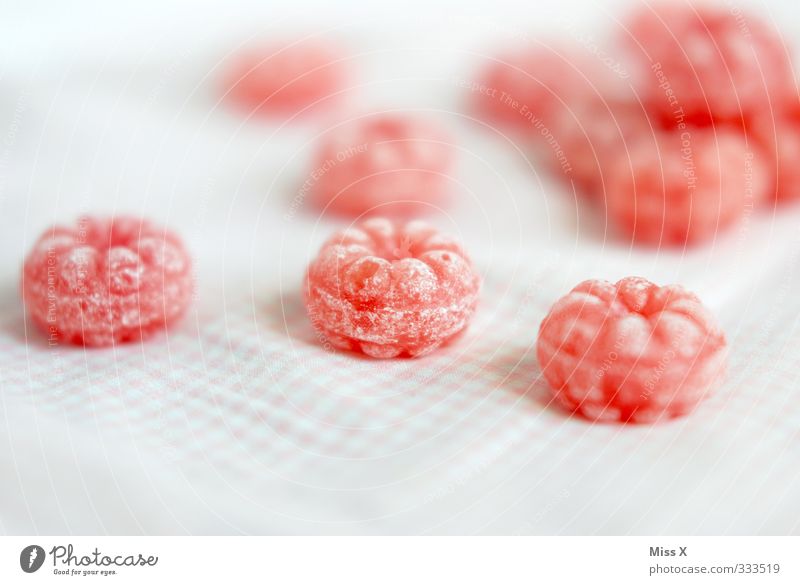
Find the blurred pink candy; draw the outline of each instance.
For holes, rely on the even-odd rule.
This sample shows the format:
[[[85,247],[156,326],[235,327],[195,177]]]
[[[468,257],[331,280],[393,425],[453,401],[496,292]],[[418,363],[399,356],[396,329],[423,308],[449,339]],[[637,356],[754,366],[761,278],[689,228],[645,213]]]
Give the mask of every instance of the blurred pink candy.
[[[337,94],[342,91],[349,76],[343,50],[330,42],[317,39],[304,39],[291,43],[265,45],[246,49],[234,57],[223,86],[228,98],[247,111],[270,115],[289,115],[330,105],[336,101]]]
[[[454,161],[454,148],[448,134],[433,121],[413,114],[391,113],[375,113],[345,122],[329,130],[321,139],[309,176],[313,200],[318,208],[326,212],[355,217],[363,215],[411,215],[433,211],[447,205],[450,199],[450,175]]]

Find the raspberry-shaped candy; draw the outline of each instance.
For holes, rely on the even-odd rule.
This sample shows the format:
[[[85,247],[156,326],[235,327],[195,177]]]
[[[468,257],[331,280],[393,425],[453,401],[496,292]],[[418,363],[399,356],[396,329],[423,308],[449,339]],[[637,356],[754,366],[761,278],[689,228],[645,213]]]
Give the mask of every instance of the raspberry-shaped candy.
[[[143,338],[166,327],[183,315],[190,303],[193,289],[190,257],[178,237],[143,220],[129,217],[106,219],[83,217],[73,227],[56,226],[44,232],[28,255],[23,268],[22,293],[28,315],[50,338],[88,346],[108,346],[116,343]]]
[[[310,265],[304,286],[305,300],[312,323],[330,344],[338,348],[359,351],[376,358],[415,357],[430,353],[465,329],[476,308],[481,280],[459,242],[422,222],[399,223],[382,218],[371,218],[333,236],[322,248],[318,256]]]
[[[488,120],[524,130],[532,130],[537,120],[546,120],[559,105],[559,100],[569,99],[573,92],[569,90],[575,81],[570,73],[570,62],[555,51],[541,48],[531,50],[520,49],[508,51],[491,60],[479,74],[474,85],[474,107],[480,115]]]
[[[540,327],[537,345],[537,357],[543,373],[557,400],[568,409],[591,420],[630,422],[648,422],[682,415],[692,410],[704,397],[721,383],[725,373],[726,341],[711,316],[695,295],[676,285],[660,287],[642,278],[628,277],[614,284],[600,280],[589,280],[581,283],[554,305]]]
[[[768,168],[771,172],[772,182],[771,193],[774,198],[770,202],[784,203],[800,199],[800,146],[800,115],[779,114],[773,115],[769,112],[765,112],[763,116],[758,116],[748,130],[750,135],[764,150],[767,155]]]
[[[577,49],[557,46],[518,50],[491,62],[473,86],[477,113],[490,120],[520,130],[536,149],[537,157],[552,170],[555,176],[574,182],[584,195],[599,198],[603,191],[603,175],[609,160],[626,150],[630,139],[653,132],[647,114],[639,102],[629,79],[630,75],[620,61],[610,64]]]
[[[430,121],[410,115],[379,113],[350,121],[334,128],[323,138],[310,173],[311,190],[317,206],[325,210],[348,216],[371,215],[407,215],[445,205],[449,198],[449,173],[453,163],[453,150],[447,134]]]
[[[775,109],[796,93],[791,64],[779,32],[755,17],[724,5],[714,6],[681,2],[665,2],[654,6],[647,4],[636,10],[624,27],[624,39],[644,72],[649,73],[645,94],[669,124],[681,119],[695,123],[705,123],[715,120],[740,121],[763,109]]]
[[[557,129],[553,136],[557,142],[557,148],[546,140],[540,145],[539,152],[556,176],[573,181],[590,199],[601,199],[607,188],[607,172],[617,159],[626,155],[633,148],[644,148],[646,143],[652,144],[654,131],[646,113],[636,101],[613,101],[596,97],[588,97],[571,108],[560,111],[554,118],[553,127]]]
[[[741,132],[719,129],[692,128],[682,132],[666,132],[658,134],[656,141],[650,140],[635,144],[626,152],[618,152],[616,160],[605,173],[608,220],[622,233],[634,241],[651,245],[675,245],[694,244],[710,240],[740,218],[746,209],[759,204],[766,198],[769,185],[763,152],[754,145],[748,144]]]
[[[489,61],[470,86],[476,111],[483,118],[533,134],[549,131],[559,133],[556,116],[582,102],[591,96],[604,96],[615,100],[616,93],[625,87],[624,82],[612,75],[612,71],[597,59],[581,52],[577,48],[558,45],[529,48],[522,47],[509,50]],[[617,73],[625,74],[623,69]]]
[[[347,77],[342,54],[335,46],[319,40],[306,40],[288,44],[251,48],[236,56],[225,83],[229,98],[248,110],[264,114],[292,114],[333,98],[343,87]]]
[[[788,123],[777,130],[774,137],[774,142],[766,144],[771,148],[776,174],[774,195],[777,202],[782,203],[800,199],[800,167],[798,163],[800,159],[800,125],[796,121],[794,124]]]

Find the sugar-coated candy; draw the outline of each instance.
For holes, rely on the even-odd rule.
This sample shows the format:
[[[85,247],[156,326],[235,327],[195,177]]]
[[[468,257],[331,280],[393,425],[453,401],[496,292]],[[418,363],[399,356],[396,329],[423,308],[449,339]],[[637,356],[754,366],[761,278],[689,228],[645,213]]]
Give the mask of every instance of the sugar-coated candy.
[[[322,139],[310,171],[311,193],[317,207],[324,211],[347,216],[372,215],[407,215],[434,210],[447,204],[450,196],[450,172],[454,159],[452,143],[446,133],[430,120],[409,114],[376,113],[345,122],[329,130]]]
[[[63,341],[90,346],[105,346],[143,338],[163,329],[183,315],[191,302],[193,286],[190,257],[179,238],[174,234],[139,218],[127,217],[100,218],[82,217],[74,225],[53,227],[43,233],[25,260],[22,279],[22,293],[27,313],[32,321],[45,331],[51,342]]]
[[[327,241],[309,267],[304,285],[305,302],[312,324],[326,341],[336,348],[359,351],[376,358],[415,357],[431,352],[464,330],[476,309],[481,280],[461,244],[455,239],[418,220],[406,223],[382,218],[370,218],[338,233]]]
[[[555,303],[541,324],[537,344],[537,355],[543,374],[557,401],[570,411],[591,420],[641,423],[679,416],[690,411],[722,382],[725,373],[726,341],[713,318],[695,295],[676,285],[660,287],[642,278],[628,277],[614,284],[600,280],[584,281]]]
[[[766,199],[769,185],[764,152],[754,144],[749,144],[741,132],[724,129],[693,128],[683,132],[663,132],[641,144],[635,144],[628,152],[618,151],[616,161],[607,169],[606,198],[609,223],[621,234],[636,242],[651,245],[684,245],[712,240],[742,217],[746,209],[759,205]]]
[[[334,44],[316,39],[306,39],[289,43],[247,48],[235,56],[226,77],[224,89],[227,93],[227,97],[246,110],[260,114],[281,115],[292,114],[335,101],[336,94],[343,89],[347,76],[345,61],[342,53]]]
[[[679,121],[702,123],[721,120],[739,121],[763,110],[780,109],[782,103],[797,95],[790,59],[780,33],[755,16],[723,4],[717,6],[679,1],[643,5],[636,9],[621,29],[624,43],[628,45],[633,59],[639,62],[645,81],[642,93],[669,125]]]

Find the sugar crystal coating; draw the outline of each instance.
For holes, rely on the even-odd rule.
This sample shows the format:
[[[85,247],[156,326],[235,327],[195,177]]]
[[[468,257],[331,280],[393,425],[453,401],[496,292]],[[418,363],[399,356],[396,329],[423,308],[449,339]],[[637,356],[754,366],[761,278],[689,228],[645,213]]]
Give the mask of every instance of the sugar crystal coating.
[[[348,77],[342,52],[333,44],[318,40],[306,39],[290,43],[248,48],[235,57],[225,80],[225,89],[229,98],[247,110],[262,114],[290,114],[325,103],[330,99],[335,99],[337,92],[341,91]]]
[[[56,226],[45,231],[34,245],[23,266],[22,293],[28,315],[51,339],[89,346],[105,346],[146,337],[164,328],[182,316],[190,304],[193,289],[190,257],[178,237],[141,219],[129,217],[99,218],[83,217],[73,226]]]
[[[337,348],[359,351],[376,358],[415,357],[431,352],[455,336],[467,326],[476,308],[481,280],[459,242],[421,221],[402,222],[381,218],[370,218],[331,237],[322,247],[316,259],[310,264],[304,284],[305,303],[313,325]]]
[[[449,174],[454,159],[453,150],[448,137],[435,123],[412,115],[379,113],[346,122],[331,129],[322,139],[311,169],[312,194],[317,206],[325,211],[347,216],[374,215],[410,215],[446,205],[449,199]]]
[[[725,373],[726,345],[724,336],[709,313],[694,294],[674,285],[660,287],[642,278],[628,277],[614,284],[600,280],[589,280],[581,283],[555,303],[541,324],[537,344],[537,356],[544,376],[559,403],[571,411],[591,420],[626,422],[648,422],[682,415],[690,411],[722,382]]]

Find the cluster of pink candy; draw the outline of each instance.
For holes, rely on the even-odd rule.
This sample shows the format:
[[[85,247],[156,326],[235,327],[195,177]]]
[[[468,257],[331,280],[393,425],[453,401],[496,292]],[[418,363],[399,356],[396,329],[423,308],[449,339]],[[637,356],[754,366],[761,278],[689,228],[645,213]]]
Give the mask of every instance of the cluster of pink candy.
[[[642,6],[621,23],[619,38],[611,42],[612,50],[598,55],[560,44],[517,50],[492,60],[481,73],[475,102],[479,114],[532,139],[544,163],[592,201],[621,236],[649,245],[689,245],[709,241],[753,208],[800,198],[800,167],[793,162],[800,153],[800,100],[790,58],[780,34],[757,18],[726,6],[694,5],[678,2]]]
[[[677,286],[659,287],[642,279],[630,278],[613,285],[600,281],[586,281],[556,303],[539,328],[538,355],[544,375],[561,403],[587,418],[645,422],[686,413],[722,380],[724,372],[725,339],[696,297]],[[331,237],[308,269],[303,290],[309,314],[327,343],[336,348],[358,351],[375,358],[418,357],[429,353],[463,333],[477,307],[481,279],[459,241],[422,222],[369,218]],[[185,313],[191,301],[193,286],[190,256],[178,237],[143,220],[121,217],[108,220],[84,217],[75,226],[60,226],[47,230],[34,245],[23,266],[22,291],[28,315],[56,343],[61,340],[97,348],[145,338],[169,326]]]
[[[618,232],[644,243],[682,245],[712,240],[721,229],[734,223],[750,205],[764,205],[800,197],[800,167],[791,163],[800,150],[800,103],[790,61],[778,34],[758,21],[732,10],[665,3],[637,11],[626,21],[620,44],[633,76],[621,76],[618,69],[560,46],[513,52],[492,61],[474,87],[479,114],[529,138],[549,165],[607,213]],[[416,357],[430,353],[465,330],[476,309],[482,280],[461,243],[413,217],[449,202],[448,177],[454,157],[451,141],[435,124],[408,115],[383,113],[357,117],[330,128],[321,139],[314,165],[317,170],[311,196],[319,209],[358,218],[351,227],[331,237],[307,270],[303,291],[311,320],[331,346],[379,358]],[[536,355],[557,401],[575,413],[593,420],[648,422],[687,413],[724,378],[726,343],[723,335],[697,297],[678,286],[660,287],[637,277],[616,282],[586,281],[556,302],[540,326]],[[83,218],[77,226],[49,229],[36,244],[24,265],[23,294],[30,317],[54,338],[97,347],[140,338],[168,326],[185,312],[193,295],[189,255],[177,237],[142,220]],[[243,55],[225,84],[230,98],[253,113],[292,115],[336,99],[347,78],[343,57],[329,45],[305,42]]]

